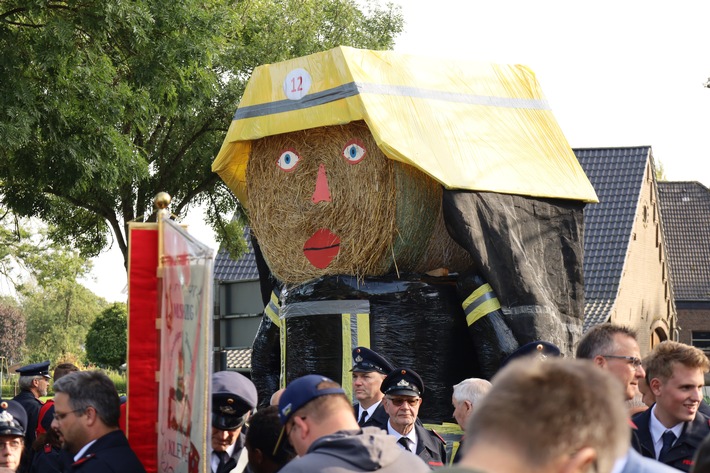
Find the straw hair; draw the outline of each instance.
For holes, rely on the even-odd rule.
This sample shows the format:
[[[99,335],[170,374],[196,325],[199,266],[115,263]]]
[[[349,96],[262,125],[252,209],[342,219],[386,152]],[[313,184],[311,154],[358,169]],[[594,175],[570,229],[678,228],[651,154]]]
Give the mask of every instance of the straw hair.
[[[300,283],[325,275],[348,274],[360,277],[383,275],[392,272],[422,272],[444,266],[455,272],[470,265],[470,258],[446,233],[441,208],[441,186],[423,173],[410,166],[385,158],[363,121],[340,126],[325,127],[273,136],[254,141],[247,169],[247,186],[250,224],[272,272],[281,280],[288,283]],[[326,268],[320,269],[310,263],[303,253],[304,244],[318,229],[329,229],[341,239],[339,252]],[[312,203],[320,165],[325,167],[331,202]],[[342,156],[346,145],[354,140],[366,151],[359,164],[351,164]],[[291,172],[284,172],[277,164],[278,157],[286,150],[293,150],[301,159]]]

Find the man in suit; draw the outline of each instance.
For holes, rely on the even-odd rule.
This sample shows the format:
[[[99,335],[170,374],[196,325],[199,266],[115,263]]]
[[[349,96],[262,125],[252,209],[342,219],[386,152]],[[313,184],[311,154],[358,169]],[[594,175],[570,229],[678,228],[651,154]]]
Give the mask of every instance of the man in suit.
[[[353,364],[352,370],[353,393],[357,402],[354,406],[355,415],[360,427],[373,426],[386,430],[389,417],[385,411],[381,401],[385,395],[379,390],[387,374],[394,369],[389,361],[371,349],[364,347],[356,347],[352,352]]]
[[[245,447],[246,433],[246,424],[256,407],[257,403],[257,392],[253,382],[239,373],[230,371],[221,371],[212,374],[212,430],[211,439],[212,453],[210,457],[212,473],[240,473],[244,471],[248,462],[248,453]]]
[[[657,460],[681,471],[690,471],[693,464],[693,458],[702,441],[710,432],[710,418],[698,411],[703,395],[704,375],[710,368],[710,362],[703,352],[698,348],[672,341],[666,341],[657,345],[646,359],[648,372],[649,386],[656,400],[652,408],[633,417],[633,421],[636,426],[634,447],[643,455]]]
[[[577,358],[591,360],[598,367],[608,372],[620,382],[623,388],[624,400],[629,401],[635,397],[639,386],[643,381],[646,374],[640,359],[640,350],[637,340],[636,332],[629,328],[624,326],[607,323],[592,327],[580,341],[577,350]],[[653,459],[645,458],[640,455],[630,447],[626,454],[617,460],[614,471],[621,473],[650,472],[673,472],[670,468]]]
[[[61,435],[63,448],[73,456],[68,472],[93,473],[123,472],[146,473],[144,468],[131,448],[124,434],[119,428],[120,400],[114,384],[105,374],[98,370],[73,372],[54,382],[55,397],[54,402],[55,412],[51,427]]]
[[[397,368],[389,373],[382,384],[381,389],[384,395],[384,408],[389,417],[387,424],[387,432],[396,437],[401,448],[416,453],[430,468],[444,466],[446,459],[445,441],[435,432],[427,429],[417,422],[418,412],[422,402],[421,395],[424,391],[424,384],[419,375],[411,369]]]

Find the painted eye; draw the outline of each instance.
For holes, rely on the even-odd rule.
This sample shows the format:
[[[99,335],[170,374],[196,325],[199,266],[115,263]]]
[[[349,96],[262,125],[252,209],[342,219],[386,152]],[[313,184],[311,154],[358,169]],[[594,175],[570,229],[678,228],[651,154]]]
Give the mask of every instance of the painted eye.
[[[352,140],[347,143],[343,150],[343,156],[348,163],[352,164],[356,164],[360,162],[365,156],[367,152],[363,143],[358,140]]]
[[[294,150],[289,149],[282,152],[277,160],[277,164],[282,170],[286,172],[290,172],[294,170],[301,158],[298,155]]]

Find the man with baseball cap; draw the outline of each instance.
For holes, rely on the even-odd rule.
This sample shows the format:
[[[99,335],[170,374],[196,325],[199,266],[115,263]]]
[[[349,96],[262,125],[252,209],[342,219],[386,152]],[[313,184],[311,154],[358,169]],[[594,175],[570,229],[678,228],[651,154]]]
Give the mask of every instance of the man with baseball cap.
[[[446,458],[446,452],[445,441],[437,433],[427,429],[417,422],[418,412],[422,402],[421,395],[424,391],[424,385],[420,376],[412,369],[398,368],[388,374],[381,386],[381,390],[384,394],[384,408],[388,415],[387,432],[394,437],[401,448],[415,453],[430,467],[440,467],[444,465]]]
[[[212,397],[211,472],[216,473],[240,473],[244,471],[248,462],[248,454],[244,447],[246,434],[245,425],[257,405],[257,391],[252,381],[239,373],[230,371],[222,371],[212,374]]]
[[[359,426],[374,426],[386,430],[388,417],[381,402],[385,395],[379,390],[387,374],[394,369],[389,361],[371,349],[364,347],[356,347],[352,352],[353,362],[352,372],[353,394],[358,402],[353,406]]]
[[[285,465],[280,473],[315,473],[325,471],[340,473],[374,471],[386,473],[402,472],[413,473],[429,471],[428,467],[414,454],[397,448],[395,439],[376,427],[360,428],[353,414],[352,405],[339,384],[328,378],[318,375],[306,375],[291,382],[281,396],[279,403],[279,417],[283,427],[276,450],[281,442],[290,441],[299,457]]]
[[[17,471],[20,465],[24,444],[23,439],[27,424],[27,416],[25,410],[18,402],[11,400],[8,401],[0,400],[0,469],[6,469],[13,472]]]

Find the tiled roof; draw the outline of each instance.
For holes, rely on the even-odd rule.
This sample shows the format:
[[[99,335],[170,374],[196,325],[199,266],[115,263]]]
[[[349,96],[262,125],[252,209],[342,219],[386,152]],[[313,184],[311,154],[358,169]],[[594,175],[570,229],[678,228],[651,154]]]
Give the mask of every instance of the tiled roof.
[[[247,245],[247,251],[236,261],[232,260],[226,250],[220,249],[215,259],[214,268],[214,279],[218,281],[231,281],[254,280],[259,278],[254,252],[249,234],[250,228],[245,225],[243,235]]]
[[[710,190],[699,182],[689,182],[658,182],[660,208],[666,241],[670,271],[676,301],[710,301]]]
[[[227,364],[226,369],[231,370],[251,370],[251,360],[252,348],[243,348],[241,349],[231,349],[225,350],[227,358]]]
[[[639,147],[579,149],[574,150],[580,163],[595,189],[600,201],[598,204],[588,204],[584,211],[584,267],[585,289],[585,316],[584,329],[607,321],[617,295],[643,182],[644,172],[652,150],[648,145]]]

